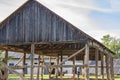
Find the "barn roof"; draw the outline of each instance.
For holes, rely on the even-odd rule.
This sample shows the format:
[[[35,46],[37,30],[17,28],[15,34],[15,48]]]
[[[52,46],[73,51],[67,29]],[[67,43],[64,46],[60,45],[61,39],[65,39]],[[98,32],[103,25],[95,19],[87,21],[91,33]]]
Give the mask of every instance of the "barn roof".
[[[80,42],[83,44],[89,41],[92,41],[98,44],[105,49],[112,53],[114,53],[108,49],[99,42],[93,38],[76,27],[58,15],[40,3],[35,0],[28,0],[27,2],[22,5],[22,6],[9,16],[3,21],[0,24],[0,45],[22,45],[36,43],[76,43]],[[26,46],[25,48],[27,48]]]

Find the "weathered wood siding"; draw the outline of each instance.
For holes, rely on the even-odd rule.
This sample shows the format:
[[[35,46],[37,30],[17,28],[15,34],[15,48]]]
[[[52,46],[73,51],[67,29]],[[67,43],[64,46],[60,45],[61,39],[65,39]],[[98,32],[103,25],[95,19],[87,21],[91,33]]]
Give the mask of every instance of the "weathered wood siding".
[[[20,43],[39,42],[51,42],[68,41],[74,41],[85,40],[89,37],[81,31],[76,28],[72,25],[57,15],[42,5],[37,2],[33,0],[34,1],[30,1],[26,4],[21,7],[24,7],[20,9],[15,12],[9,19],[5,21],[7,22],[0,24],[0,43],[5,43],[9,44]]]

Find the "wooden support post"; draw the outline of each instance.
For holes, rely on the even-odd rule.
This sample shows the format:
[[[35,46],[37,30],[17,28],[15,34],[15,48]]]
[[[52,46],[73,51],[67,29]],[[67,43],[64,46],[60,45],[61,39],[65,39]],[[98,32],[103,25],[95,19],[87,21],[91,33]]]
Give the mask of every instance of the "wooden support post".
[[[111,66],[111,80],[114,80],[114,66],[113,62],[113,58],[112,56],[110,60]]]
[[[51,67],[49,69],[49,79],[51,79]],[[51,66],[51,56],[49,58],[49,66]]]
[[[85,74],[85,80],[89,80],[89,46],[90,45],[86,44],[85,55],[84,60],[85,58],[84,62],[85,61],[84,63],[85,67],[84,66]]]
[[[60,79],[62,80],[63,76],[62,69],[63,71],[62,65],[61,63],[60,72]],[[60,55],[61,59],[60,59],[62,63],[63,59],[62,50]]]
[[[37,80],[39,80],[39,76],[40,68],[40,54],[38,54],[38,67],[37,76]]]
[[[76,57],[77,56],[73,57],[73,80],[75,80],[75,63]]]
[[[59,69],[58,70],[59,58],[59,54],[58,57],[56,59],[56,66],[57,64],[56,71],[56,79],[58,79]]]
[[[5,57],[4,62],[7,66],[8,62],[8,51],[6,49],[5,53]],[[8,77],[7,76],[5,80],[7,80]],[[6,70],[7,72],[8,74],[8,70]]]
[[[44,70],[43,66],[42,68],[41,66],[41,80],[43,80]],[[44,65],[44,55],[42,55],[42,65]]]
[[[25,66],[26,62],[26,53],[24,53],[23,56],[23,62],[22,66]],[[25,68],[22,69],[23,76],[25,76]]]
[[[111,68],[110,63],[110,58],[111,56],[109,54],[108,59],[108,70],[109,74],[108,72],[109,76],[109,80],[111,79],[111,75],[110,72],[111,72],[110,69],[111,69],[110,66]]]
[[[98,49],[96,49],[95,57],[96,67],[95,68],[96,80],[98,80]]]
[[[105,58],[106,62],[106,70],[107,80],[110,80],[109,75],[109,64],[108,59],[109,61],[108,57],[109,58],[107,54],[106,56],[106,60]]]
[[[82,68],[82,76],[84,79],[84,71],[85,73],[84,69],[84,65]],[[83,66],[84,64],[84,58],[83,60]]]
[[[5,57],[4,61],[7,66],[8,60],[8,51],[6,49],[5,53]]]
[[[104,55],[105,54],[101,53],[101,70],[102,80],[104,80]]]
[[[33,64],[34,66],[34,54],[35,50],[34,52],[35,48],[35,45],[33,44],[31,44],[31,75],[30,73],[31,77],[30,75],[30,80],[34,80],[33,73],[34,69],[33,71],[34,68]]]

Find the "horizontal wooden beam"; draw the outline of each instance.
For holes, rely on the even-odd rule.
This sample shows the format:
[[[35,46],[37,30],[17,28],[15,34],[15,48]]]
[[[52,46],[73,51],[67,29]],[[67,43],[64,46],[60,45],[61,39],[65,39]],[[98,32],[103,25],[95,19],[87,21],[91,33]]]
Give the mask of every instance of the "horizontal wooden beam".
[[[104,47],[97,43],[92,41],[90,41],[89,44],[90,47],[93,47],[98,49],[102,52],[112,57],[114,57],[113,53],[107,49],[105,48],[107,47]]]
[[[24,53],[24,50],[20,49],[15,49],[4,47],[0,47],[0,50],[6,50],[14,52],[17,52]]]
[[[77,41],[62,41],[50,42],[34,42],[34,44],[51,44],[49,45],[54,44],[58,44],[71,43],[82,43],[83,44],[87,42],[87,40],[81,40]],[[33,43],[31,42],[18,42],[16,43],[0,43],[0,45],[4,45],[2,46],[7,45],[31,45]]]
[[[48,65],[40,65],[39,67],[48,68],[63,67],[65,68],[70,67],[72,67],[70,68],[74,67],[74,65],[50,65],[52,66]],[[31,68],[31,66],[29,65],[25,66],[14,66],[9,68],[14,69],[20,69],[27,68]],[[75,65],[76,68],[77,67],[84,67],[88,65]],[[89,66],[89,68],[96,68],[96,66]],[[34,67],[38,67],[38,66],[39,65],[34,65]],[[98,68],[101,68],[101,66],[98,66]],[[103,66],[103,68],[106,68],[106,66]],[[110,68],[110,67],[109,66],[109,68]]]

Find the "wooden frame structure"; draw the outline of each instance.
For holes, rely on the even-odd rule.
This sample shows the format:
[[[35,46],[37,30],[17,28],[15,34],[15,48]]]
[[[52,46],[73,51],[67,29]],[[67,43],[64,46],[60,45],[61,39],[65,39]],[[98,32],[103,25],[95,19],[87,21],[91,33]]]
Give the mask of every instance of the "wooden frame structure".
[[[84,69],[84,79],[86,80],[90,80],[89,75],[90,77],[89,71],[90,67],[94,67],[95,69],[96,76],[96,80],[98,80],[98,68],[101,68],[102,80],[104,80],[104,71],[106,68],[107,76],[107,80],[114,80],[113,61],[113,55],[114,53],[108,49],[103,45],[99,42],[85,33],[74,26],[55,13],[50,10],[35,0],[29,0],[25,3],[21,7],[8,17],[2,22],[0,24],[0,50],[5,50],[6,52],[6,57],[5,55],[6,60],[5,63],[7,63],[8,51],[18,52],[22,52],[24,54],[23,57],[23,66],[19,67],[23,70],[23,77],[25,73],[24,70],[25,67],[30,67],[31,69],[31,74],[30,80],[33,80],[33,77],[34,67],[38,67],[37,80],[39,80],[39,71],[41,67],[41,74],[42,79],[43,77],[43,69],[46,68],[49,72],[49,78],[51,78],[51,71],[54,67],[55,68],[56,76],[57,79],[58,77],[58,68],[60,68],[60,79],[62,80],[63,76],[62,78],[63,72],[62,74],[63,67],[72,67],[73,69],[73,79],[75,80],[75,67],[80,67]],[[52,65],[45,65],[44,62],[44,56],[56,57],[56,64]],[[25,66],[26,58],[25,59],[26,54],[31,54],[31,65]],[[39,55],[38,60],[38,66],[34,66],[33,61],[34,63],[34,54],[38,54]],[[65,62],[69,60],[73,60],[73,65],[61,65]],[[75,60],[81,60],[85,63],[82,65],[75,65]],[[89,60],[95,60],[96,64],[96,66],[90,66],[89,64]],[[67,59],[63,60],[63,55],[67,55],[68,57]],[[98,61],[101,61],[101,66],[98,65]],[[105,59],[105,63],[104,61],[103,59]],[[106,63],[106,65],[103,64]]]

